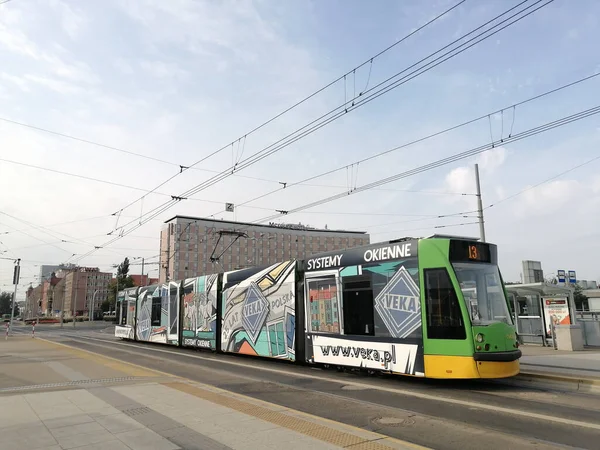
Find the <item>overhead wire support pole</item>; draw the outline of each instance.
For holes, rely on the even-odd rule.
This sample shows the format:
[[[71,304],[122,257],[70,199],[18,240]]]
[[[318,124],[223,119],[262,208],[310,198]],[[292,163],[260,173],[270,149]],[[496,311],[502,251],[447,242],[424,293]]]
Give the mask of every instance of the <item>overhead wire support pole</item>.
[[[478,219],[480,231],[480,236],[481,242],[486,242],[485,234],[484,221],[482,199],[478,164],[475,164],[475,174],[476,188],[476,192],[478,207]]]

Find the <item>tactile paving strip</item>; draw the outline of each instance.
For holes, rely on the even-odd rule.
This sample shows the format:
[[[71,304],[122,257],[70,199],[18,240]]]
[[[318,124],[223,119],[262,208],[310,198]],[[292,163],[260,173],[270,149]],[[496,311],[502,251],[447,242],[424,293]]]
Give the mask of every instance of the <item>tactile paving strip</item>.
[[[42,384],[34,385],[0,388],[0,393],[7,392],[34,390],[48,389],[60,387],[66,387],[82,385],[99,385],[123,382],[138,381],[147,381],[148,377],[116,377],[114,378],[94,379],[78,380],[63,382]]]
[[[161,384],[195,396],[211,402],[237,411],[314,438],[340,447],[350,447],[354,450],[394,450],[393,447],[346,432],[266,408],[255,404],[244,402],[235,398],[202,389],[185,383],[171,382]]]

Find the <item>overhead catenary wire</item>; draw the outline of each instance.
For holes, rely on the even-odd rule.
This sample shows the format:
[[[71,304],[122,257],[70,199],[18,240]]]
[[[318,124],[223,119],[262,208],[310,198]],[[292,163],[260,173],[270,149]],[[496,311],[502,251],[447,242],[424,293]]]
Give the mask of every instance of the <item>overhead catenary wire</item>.
[[[338,114],[307,130],[305,129],[314,124],[319,118],[286,137],[294,136],[291,139],[275,148],[272,147],[286,139],[284,138],[256,153],[245,160],[243,167],[231,168],[223,172],[221,176],[216,176],[182,194],[180,198],[186,198],[225,179],[237,170],[241,170],[265,158],[333,121],[342,116]],[[420,69],[413,71],[411,79],[425,72],[472,47],[482,41],[492,36],[553,2],[555,0],[548,0],[540,6],[527,12],[530,8],[543,2],[543,0],[539,0],[532,5],[520,10],[501,22],[482,32],[465,43],[437,58]],[[139,221],[132,221],[122,225],[120,235],[116,239],[131,232],[144,224],[146,219],[158,216],[175,205],[178,201],[171,201],[159,206],[145,213],[146,218]],[[383,88],[369,96],[363,97],[350,108],[345,108],[348,112],[363,105],[406,82],[408,76]],[[457,42],[506,14],[526,2],[524,1],[504,12],[472,31],[452,42]],[[420,61],[426,60],[451,45],[451,43]],[[461,49],[466,44],[481,37],[482,38]],[[301,130],[306,130],[298,135],[293,135]],[[405,69],[398,74],[405,73],[409,69]],[[411,67],[420,64],[415,62]],[[130,229],[126,229],[129,225],[133,225]],[[111,241],[104,245],[110,245]],[[326,117],[329,113],[322,116]],[[495,28],[499,28],[492,32]],[[455,51],[455,54],[450,54]]]
[[[521,10],[487,30],[481,33],[413,71],[370,95],[361,98],[356,102],[352,99],[326,113],[299,129],[251,156],[235,167],[225,170],[222,174],[209,179],[181,195],[187,198],[227,178],[230,174],[248,167],[258,162],[309,135],[346,114],[366,104],[384,94],[417,77],[459,54],[528,16],[555,0],[548,0],[541,6],[528,12],[507,25],[501,26],[544,0],[539,0],[533,4]],[[385,80],[367,91],[372,91],[432,57],[480,29],[500,18],[529,0],[525,0],[514,7],[497,16],[438,50]],[[501,27],[489,35],[479,38],[497,27]],[[355,103],[351,107],[347,107],[347,103],[351,102]],[[480,40],[470,43],[476,39]],[[463,48],[460,47],[471,44]]]
[[[243,167],[239,167],[240,163],[235,163],[235,164],[192,189],[197,189],[199,186],[205,189],[217,183],[239,171],[249,166],[248,162],[262,152],[280,144],[287,139],[305,128],[310,126],[321,119],[331,114],[331,111],[330,112],[314,120],[307,125],[287,135],[260,151],[240,162],[245,166]],[[209,158],[233,145],[236,141],[233,141],[226,145],[197,161],[189,167],[193,167]],[[164,211],[163,207],[168,209],[176,203],[171,203],[169,204],[164,204],[147,213],[148,214],[158,211],[162,212]],[[432,23],[447,14],[452,9],[448,9],[443,13],[426,23],[422,28]],[[159,185],[156,190],[173,179],[177,175],[174,175]],[[278,151],[305,136],[294,138],[293,141],[276,150]],[[141,199],[137,199],[120,209],[122,210],[131,206]],[[332,110],[333,112],[340,108],[345,108],[347,113],[346,102],[343,104]],[[187,192],[178,196],[184,198],[188,198]],[[134,222],[129,222],[122,226],[122,228],[133,223]],[[336,82],[344,78],[344,76],[337,78]],[[208,183],[210,184],[208,186],[202,187]],[[415,33],[412,33],[407,36],[410,36]],[[262,159],[269,155],[265,155]],[[193,193],[199,192],[198,190]]]
[[[518,107],[556,93],[579,84],[593,79],[600,76],[600,72],[598,72],[552,89],[494,111],[486,113],[477,117],[441,130],[373,155],[369,156],[334,169],[328,170],[319,174],[305,178],[297,182],[287,183],[285,187],[279,188],[260,195],[237,205],[237,207],[247,207],[248,204],[294,186],[303,185],[308,186],[310,181],[327,176],[346,169],[352,166],[379,158],[402,149],[415,145],[475,123],[505,110]],[[477,195],[466,193],[456,193],[456,195]],[[223,210],[212,214],[217,215],[225,211]],[[338,186],[342,188],[347,188],[347,186]],[[504,137],[501,136],[500,143]],[[512,136],[512,126],[510,136]]]
[[[46,227],[40,225],[36,225],[28,221],[19,218],[4,212],[0,211],[0,214],[4,215],[12,219],[30,226],[34,229],[49,236],[59,240],[63,243],[67,243],[76,244],[78,240],[79,245],[85,245],[92,248],[96,249],[101,248],[93,244],[84,240],[59,232],[47,229]],[[53,243],[49,243],[40,239],[36,238],[38,240],[63,251],[69,252],[67,250],[57,246]],[[62,239],[56,235],[62,235],[70,240]],[[110,249],[106,249],[115,254],[122,255]],[[23,233],[22,231],[19,232]]]
[[[154,191],[150,191],[147,189],[115,182],[73,173],[27,163],[20,162],[4,158],[0,158],[0,162],[5,162],[11,164],[23,166],[39,170],[46,171],[58,174],[101,183],[118,187],[141,191],[146,192],[144,193],[170,197],[174,197],[170,194]],[[189,200],[210,203],[221,204],[225,202],[214,200],[193,198]],[[263,209],[265,208],[255,207],[254,208]]]
[[[381,179],[363,186],[358,187],[351,192],[346,192],[315,201],[286,211],[284,215],[288,215],[328,203],[332,201],[372,189],[372,188],[413,176],[484,152],[491,149],[501,141],[497,140],[471,149],[463,152],[457,153],[452,155],[395,175]],[[507,145],[569,124],[587,118],[591,117],[600,113],[600,106],[596,106],[545,124],[530,129],[513,135],[509,138],[502,139],[503,145]],[[280,213],[254,221],[252,223],[260,223],[282,217]]]
[[[283,215],[290,215],[313,207],[318,206],[361,192],[371,189],[377,186],[385,184],[405,178],[443,166],[484,152],[493,148],[497,144],[502,141],[503,145],[507,145],[554,129],[595,115],[600,113],[600,106],[596,106],[588,109],[539,126],[497,141],[493,141],[484,145],[462,152],[453,155],[396,175],[379,180],[364,186],[358,187],[355,190],[332,196],[261,219],[252,222],[252,224],[257,224],[273,220],[279,218]],[[474,210],[454,214],[439,216],[437,217],[450,217],[456,215],[463,215],[478,212]],[[592,162],[600,158],[600,156],[577,166],[565,172],[568,172],[584,165]],[[251,226],[246,226],[236,231],[240,233]],[[466,226],[472,222],[461,224]],[[418,221],[424,219],[415,219]]]
[[[72,140],[90,145],[112,150],[129,155],[145,159],[179,168],[181,168],[181,165],[170,161],[146,155],[106,144],[101,143],[87,139],[56,131],[46,128],[29,124],[4,117],[0,117],[0,121],[27,128],[41,132]],[[278,183],[278,181],[265,178],[234,174],[236,177],[272,183]],[[212,173],[220,173],[220,170],[194,167],[192,168],[195,170]]]
[[[498,205],[504,202],[512,199],[549,182],[557,179],[569,173],[599,160],[600,160],[600,154],[582,163],[576,165],[570,168],[540,182],[532,186],[530,186],[515,193],[490,204],[484,208],[484,210],[489,209]]]
[[[157,186],[154,190],[160,188],[185,171],[195,167],[199,164],[233,146],[243,138],[245,142],[248,137],[304,103],[335,84],[357,69],[364,66],[385,53],[448,14],[467,0],[462,0],[431,19],[396,42],[371,57],[362,63],[348,71],[343,75],[319,89],[310,94],[286,109],[225,145],[218,149],[199,159],[189,166],[180,166],[180,171],[167,179]],[[141,199],[136,199],[119,210],[126,209]],[[234,172],[238,162],[233,162],[232,167]],[[226,172],[231,170],[227,168]],[[232,171],[231,175],[235,174]]]
[[[493,115],[512,108],[514,110],[515,108],[590,80],[600,76],[600,73],[596,73],[560,86],[516,103],[488,113],[426,136],[351,163],[356,164],[377,158],[393,152],[441,135],[465,126],[469,125]],[[286,188],[299,185],[308,186],[334,188],[344,188],[345,186],[340,186],[316,184],[308,184],[307,182],[333,173],[350,166],[348,165],[322,173],[317,175],[309,177],[300,181],[286,184]],[[446,195],[475,195],[467,193],[438,192],[433,191],[375,188],[373,189],[413,192],[417,192]],[[235,206],[238,207],[246,206],[246,204],[280,191],[285,188],[279,188]],[[106,215],[49,225],[51,227],[83,221],[94,220],[111,216]],[[117,183],[108,182],[107,183],[128,188],[143,190],[143,189]],[[16,162],[16,164],[26,165],[44,170],[54,171],[55,170]],[[505,198],[487,206],[489,208],[509,199]],[[80,175],[67,173],[59,171],[55,172],[78,177]],[[218,203],[222,202],[198,199],[192,199],[189,200],[195,200]],[[569,171],[557,175],[548,181],[561,176]],[[568,171],[574,170],[582,166],[578,165]],[[94,181],[106,182],[105,180],[99,180],[91,178]],[[596,160],[595,158],[583,164],[587,164]],[[8,160],[0,158],[0,161],[13,162]],[[220,211],[209,216],[214,216],[224,211]],[[524,191],[515,194],[509,198],[519,195]],[[22,230],[15,230],[6,233],[18,232]],[[511,135],[514,124],[514,120],[511,126]],[[309,212],[308,213],[319,214],[322,212]],[[526,189],[530,190],[538,185]],[[257,209],[271,209],[257,207]]]

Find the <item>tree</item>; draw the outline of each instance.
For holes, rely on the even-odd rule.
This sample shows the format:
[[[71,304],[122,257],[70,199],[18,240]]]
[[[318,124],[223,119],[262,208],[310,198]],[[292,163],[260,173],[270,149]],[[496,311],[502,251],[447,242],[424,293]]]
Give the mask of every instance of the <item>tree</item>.
[[[117,280],[118,278],[120,282],[122,282],[127,278],[129,270],[129,260],[127,256],[122,263],[118,266],[117,271]]]
[[[7,314],[11,314],[11,306],[13,294],[8,292],[0,292],[0,315]],[[15,302],[15,311],[14,315],[18,317],[19,310],[18,306]]]
[[[588,300],[587,296],[583,294],[582,289],[579,285],[580,284],[575,284],[574,289],[574,299],[576,310],[579,311],[589,310]]]
[[[116,279],[114,279],[109,282],[107,299],[101,306],[103,312],[109,311],[109,310],[114,308],[116,302],[117,282],[119,291],[135,286],[133,278],[128,275],[129,269],[129,259],[126,257],[122,263],[117,268],[117,274]]]

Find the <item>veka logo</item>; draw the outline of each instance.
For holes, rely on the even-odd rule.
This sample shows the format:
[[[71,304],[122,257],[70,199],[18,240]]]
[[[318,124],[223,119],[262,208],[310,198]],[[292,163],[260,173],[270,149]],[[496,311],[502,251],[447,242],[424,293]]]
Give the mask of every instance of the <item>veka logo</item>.
[[[243,306],[242,323],[249,337],[253,344],[255,345],[269,311],[269,304],[267,300],[263,295],[261,291],[253,281],[248,288]]]
[[[388,328],[393,337],[400,338],[406,337],[421,326],[421,318],[419,289],[406,269],[402,266],[375,299],[375,308]]]

